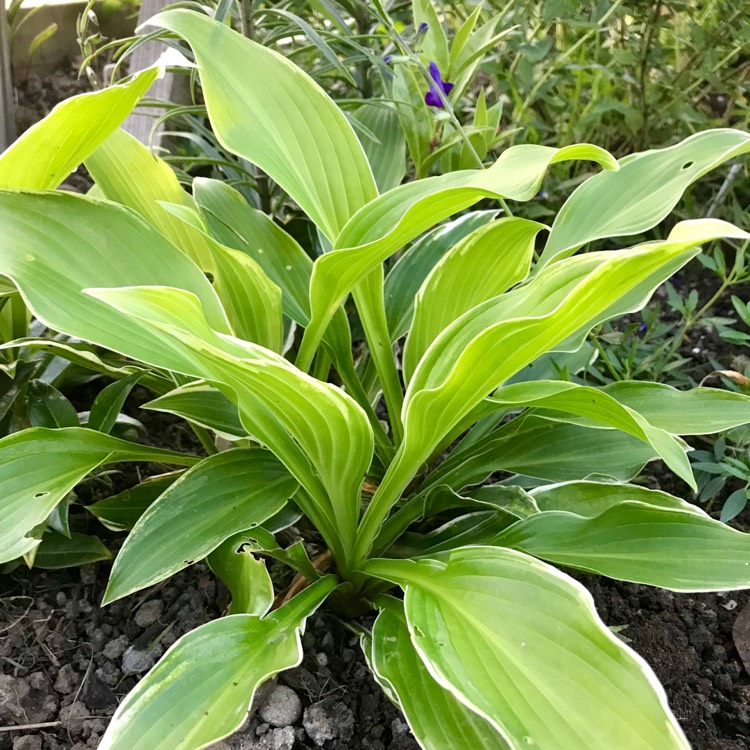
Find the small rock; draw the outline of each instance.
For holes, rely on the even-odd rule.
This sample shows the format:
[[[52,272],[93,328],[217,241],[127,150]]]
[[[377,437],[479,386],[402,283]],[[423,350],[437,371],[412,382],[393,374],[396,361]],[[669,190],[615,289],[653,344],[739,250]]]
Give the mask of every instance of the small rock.
[[[59,694],[66,695],[75,691],[79,681],[79,675],[70,664],[65,664],[60,669],[54,684],[54,688]]]
[[[85,565],[82,565],[79,570],[80,572],[81,582],[85,585],[93,585],[96,581],[96,568],[94,564],[89,564]]]
[[[85,705],[81,701],[77,701],[67,706],[64,706],[60,711],[59,718],[65,730],[73,736],[79,736],[83,733],[84,720],[89,719],[89,713]]]
[[[42,723],[51,720],[57,711],[58,705],[58,700],[48,679],[44,673],[38,671],[27,678],[14,678],[7,675],[0,675],[0,723],[7,724],[32,723]]]
[[[164,605],[162,601],[154,599],[146,602],[139,608],[134,617],[135,623],[140,627],[145,629],[157,621],[164,611]]]
[[[328,655],[324,652],[318,652],[315,657],[316,661],[319,666],[324,667],[328,665]]]
[[[350,709],[344,703],[336,703],[331,706],[325,701],[321,701],[305,709],[303,719],[303,725],[310,739],[318,746],[323,746],[327,740],[339,739],[344,742],[350,740],[353,735],[355,726],[354,717]]]
[[[121,656],[127,647],[128,643],[128,637],[121,635],[109,641],[103,648],[103,654],[107,659],[116,660]]]
[[[16,738],[13,742],[13,750],[41,750],[42,746],[42,738],[38,735],[24,735],[26,736]]]
[[[138,650],[134,646],[130,646],[123,654],[121,667],[124,674],[138,674],[147,672],[156,663],[157,657],[157,650],[145,651]]]
[[[100,669],[95,672],[90,674],[84,685],[83,694],[83,700],[90,711],[95,712],[104,710],[117,704],[117,699],[112,689],[99,675]]]
[[[295,746],[295,733],[292,727],[288,726],[283,728],[277,728],[272,730],[256,740],[243,738],[239,746],[239,750],[292,750]]]
[[[289,727],[298,721],[302,712],[302,703],[293,689],[285,685],[279,685],[273,691],[259,709],[259,715],[264,722],[274,727]]]

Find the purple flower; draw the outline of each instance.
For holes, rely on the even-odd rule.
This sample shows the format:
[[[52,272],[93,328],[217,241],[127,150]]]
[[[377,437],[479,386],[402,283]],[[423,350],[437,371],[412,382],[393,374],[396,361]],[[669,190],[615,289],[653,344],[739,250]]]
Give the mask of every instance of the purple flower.
[[[440,91],[447,95],[454,88],[454,84],[442,80],[441,74],[437,64],[433,61],[429,66],[430,75],[434,82],[425,96],[425,102],[427,105],[439,108],[444,108],[443,102],[440,96]]]
[[[424,34],[428,31],[429,27],[428,23],[423,21],[419,25],[417,31],[418,34]]]

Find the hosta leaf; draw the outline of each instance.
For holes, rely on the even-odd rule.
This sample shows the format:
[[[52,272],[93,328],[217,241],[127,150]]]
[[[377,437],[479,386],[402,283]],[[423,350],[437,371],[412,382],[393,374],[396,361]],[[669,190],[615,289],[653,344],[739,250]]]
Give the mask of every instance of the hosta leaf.
[[[673,509],[692,512],[705,518],[705,513],[695,505],[667,493],[634,485],[587,481],[578,481],[547,485],[528,491],[541,511],[563,511],[586,517],[598,516],[615,505],[628,501],[634,501],[662,509]]]
[[[211,274],[216,291],[223,304],[235,335],[280,352],[282,338],[281,293],[255,261],[247,255],[221,245],[188,221],[180,218],[178,208],[188,212],[195,209],[194,200],[181,186],[175,173],[169,166],[135,138],[123,130],[116,130],[85,163],[105,197],[135,210],[176,246],[188,255],[205,272]]]
[[[208,556],[207,561],[213,571],[229,588],[232,598],[228,614],[254,614],[262,617],[270,610],[274,600],[274,591],[272,582],[264,561],[254,556],[242,546],[242,538],[230,537]]]
[[[543,264],[568,256],[581,246],[596,239],[637,234],[651,228],[667,216],[677,203],[687,187],[704,175],[726,161],[750,150],[750,135],[737,130],[717,129],[694,134],[680,143],[670,147],[631,155],[620,160],[620,171],[598,174],[580,185],[560,210],[553,225],[541,259]]]
[[[690,747],[668,708],[664,692],[647,664],[609,631],[596,614],[590,594],[574,580],[524,554],[505,549],[485,547],[466,547],[453,551],[446,562],[374,561],[367,566],[368,572],[401,584],[405,589],[405,612],[413,644],[433,677],[463,703],[491,722],[513,748],[533,747],[542,750],[580,750],[584,748],[610,748],[620,750],[686,750]]]
[[[103,560],[108,560],[112,558],[112,554],[104,544],[97,537],[74,532],[68,537],[56,532],[51,532],[44,535],[39,546],[35,552],[33,564],[34,568],[49,569],[60,569],[68,567],[75,567]]]
[[[310,293],[312,319],[305,333],[300,359],[306,361],[317,346],[332,315],[353,288],[392,254],[423,232],[449,216],[471,206],[483,198],[506,198],[522,201],[528,200],[536,194],[546,170],[551,164],[574,159],[587,159],[615,169],[616,163],[611,155],[595,146],[582,144],[558,149],[533,145],[516,146],[505,151],[492,166],[485,170],[467,170],[404,184],[382,195],[357,212],[348,222],[336,239],[333,250],[318,258],[314,265]]]
[[[10,232],[0,250],[0,272],[12,277],[36,315],[54,329],[99,344],[152,365],[221,384],[238,404],[247,430],[275,452],[314,498],[303,508],[344,561],[347,554],[340,548],[353,533],[359,511],[359,487],[372,458],[373,436],[367,417],[360,407],[338,388],[304,375],[279,356],[259,346],[220,334],[228,330],[218,300],[198,267],[150,227],[127,210],[73,196],[17,194],[0,191],[0,217]],[[81,288],[110,287],[130,282],[147,284],[151,290],[80,292]],[[107,295],[132,302],[137,309],[120,311],[100,300]],[[158,273],[167,285],[182,285],[186,290],[152,288],[159,283]],[[107,226],[108,233],[91,232],[92,226]]]
[[[270,218],[252,207],[237,190],[217,180],[197,178],[193,183],[194,197],[199,210],[213,237],[223,244],[248,254],[281,290],[283,311],[290,319],[303,326],[307,326],[310,319],[309,286],[314,262],[296,241]],[[325,336],[339,371],[344,373],[351,360],[351,337],[344,310],[338,310]]]
[[[242,724],[258,686],[280,671],[296,666],[302,659],[300,636],[306,619],[320,604],[335,586],[335,579],[331,576],[316,582],[278,610],[263,617],[246,614],[231,615],[205,624],[179,639],[165,654],[157,664],[127,696],[118,708],[99,746],[101,750],[153,750],[157,748],[180,750],[199,750],[230,734]]]
[[[465,452],[450,456],[429,478],[430,485],[444,483],[457,490],[465,486],[480,483],[495,471],[505,471],[548,481],[559,482],[583,479],[590,477],[608,477],[615,480],[626,481],[635,477],[646,463],[656,457],[656,452],[643,442],[624,433],[613,430],[594,429],[552,421],[536,417],[529,417],[522,420],[514,420]]]
[[[372,629],[371,647],[368,659],[375,678],[403,712],[417,741],[424,750],[445,750],[449,748],[467,747],[479,750],[503,750],[508,747],[494,727],[486,720],[460,702],[452,692],[441,685],[431,674],[412,644],[401,601],[383,596],[378,602],[381,610]]]
[[[341,546],[351,543],[359,512],[360,485],[372,459],[373,437],[365,414],[355,402],[337,387],[317,380],[299,371],[283,358],[261,347],[217,334],[207,323],[196,297],[179,290],[162,288],[90,289],[90,294],[108,302],[128,315],[170,335],[174,346],[182,352],[185,374],[215,382],[237,403],[242,421],[248,431],[277,455],[313,498],[301,506],[345,563],[347,553]],[[160,357],[157,351],[145,359],[158,366]]]
[[[0,505],[2,520],[0,527],[0,562],[6,562],[18,555],[15,551],[29,532],[43,522],[60,501],[90,472],[103,464],[124,461],[155,461],[189,466],[198,461],[196,457],[127,442],[86,428],[69,428],[59,429],[31,428],[0,439]]]
[[[598,389],[567,382],[546,380],[504,386],[484,402],[502,408],[516,408],[520,407],[546,409],[565,412],[586,418],[590,422],[623,431],[650,445],[664,460],[668,467],[695,489],[695,482],[690,465],[681,442],[664,430],[653,426],[636,411],[623,405],[619,401]]]
[[[655,426],[677,435],[696,435],[717,433],[750,422],[750,397],[729,391],[703,387],[682,391],[667,385],[647,382],[623,381],[607,385],[601,390],[623,404],[637,411]]]
[[[178,9],[163,12],[151,19],[148,24],[170,30],[185,39],[193,50],[199,68],[204,97],[213,129],[223,146],[259,166],[289,194],[329,239],[334,240],[350,216],[378,195],[374,179],[360,143],[346,118],[324,91],[306,74],[283,56],[252,41],[212,18],[192,11]]]
[[[75,408],[69,400],[59,391],[49,384],[41,380],[32,380],[26,388],[28,417],[31,426],[52,428],[65,427],[80,427],[80,421]]]
[[[51,328],[145,361],[157,351],[162,367],[179,371],[185,367],[180,354],[172,350],[169,337],[122,314],[95,298],[81,293],[83,288],[130,285],[168,285],[183,288],[197,295],[212,326],[223,333],[230,330],[218,299],[205,276],[192,261],[131,210],[64,192],[31,194],[0,190],[0,223],[3,227],[4,241],[0,247],[0,272],[13,279],[34,315]]]
[[[706,220],[678,224],[668,240],[613,253],[591,253],[555,263],[534,277],[530,283],[474,308],[449,326],[428,349],[407,388],[403,412],[405,437],[363,519],[356,553],[366,555],[364,547],[377,532],[391,505],[400,495],[421,465],[441,442],[481,401],[485,395],[535,359],[575,333],[589,328],[615,306],[631,303],[642,306],[648,297],[644,285],[655,288],[697,253],[696,244],[720,236],[747,237],[746,233],[724,222]]]
[[[112,131],[119,127],[157,77],[158,69],[152,68],[136,75],[130,82],[109,87],[100,91],[81,94],[70,98],[57,105],[50,114],[27,131],[0,156],[0,188],[39,190],[55,188],[93,152]]]
[[[158,582],[206,556],[232,535],[260,524],[280,510],[297,489],[297,483],[282,464],[270,452],[256,448],[240,448],[212,455],[193,467],[168,488],[141,516],[126,539],[115,561],[104,598],[105,603],[113,601]]]
[[[648,584],[676,591],[706,591],[729,590],[750,587],[750,534],[742,533],[700,512],[658,507],[635,501],[618,502],[599,516],[587,518],[563,511],[547,511],[519,522],[501,533],[493,542],[515,548],[563,566],[582,569],[622,580]]]
[[[544,225],[519,218],[504,218],[490,223],[474,231],[458,243],[437,263],[423,283],[416,296],[414,318],[404,351],[403,366],[405,376],[408,382],[427,348],[448,325],[474,307],[505,292],[512,286],[526,278],[533,255],[535,238]]]
[[[464,237],[493,219],[497,215],[497,211],[472,211],[427,233],[416,241],[396,262],[386,277],[384,289],[385,304],[389,330],[393,341],[401,337],[409,331],[414,309],[414,298],[424,280],[443,255]]]
[[[365,105],[357,110],[354,115],[377,140],[377,142],[365,134],[360,135],[361,142],[373,171],[379,190],[384,192],[398,186],[404,179],[406,172],[406,148],[403,132],[400,126],[397,112],[391,106],[373,105]]]
[[[187,384],[145,404],[141,408],[175,414],[201,426],[208,428],[231,440],[248,435],[246,430],[243,426],[236,405],[215,387],[204,382]]]
[[[179,478],[183,472],[177,471],[150,477],[137,485],[122,492],[99,501],[85,507],[88,511],[98,519],[108,528],[115,530],[130,530],[151,504],[172,484]]]
[[[96,397],[91,408],[87,424],[89,428],[109,434],[114,426],[128,396],[141,377],[141,373],[135,373],[104,387]]]

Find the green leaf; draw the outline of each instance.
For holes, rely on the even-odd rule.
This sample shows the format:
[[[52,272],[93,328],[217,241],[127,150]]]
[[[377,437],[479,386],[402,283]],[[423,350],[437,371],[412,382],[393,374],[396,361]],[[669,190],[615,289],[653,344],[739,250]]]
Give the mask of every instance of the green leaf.
[[[681,442],[664,430],[653,426],[643,416],[633,409],[625,406],[611,396],[598,389],[567,382],[550,380],[514,384],[502,388],[484,402],[503,408],[516,408],[520,407],[556,410],[584,417],[591,423],[617,429],[627,433],[650,445],[658,455],[662,457],[669,468],[691,486],[693,490],[697,489],[688,458]]]
[[[140,408],[174,414],[184,418],[191,422],[215,431],[223,437],[232,440],[247,436],[247,430],[243,427],[236,405],[215,387],[204,382],[195,382],[178,388],[145,404]]]
[[[449,216],[471,206],[483,198],[507,198],[520,201],[529,200],[537,193],[546,169],[552,164],[573,159],[589,159],[613,169],[617,165],[611,155],[595,146],[582,144],[558,149],[534,145],[515,146],[504,152],[492,166],[485,170],[467,170],[404,184],[387,192],[371,202],[352,217],[335,240],[333,250],[319,257],[314,264],[310,292],[312,318],[306,331],[299,357],[305,363],[316,348],[331,317],[352,289],[391,255],[423,232]]]
[[[646,463],[656,457],[655,451],[641,441],[615,430],[595,429],[533,417],[527,417],[504,426],[467,451],[451,455],[429,478],[429,486],[444,483],[457,490],[465,486],[480,483],[494,472],[502,470],[547,481],[559,482],[584,479],[588,477],[608,477],[622,482],[634,478]]]
[[[674,509],[705,516],[704,512],[695,505],[667,493],[634,485],[586,481],[576,481],[544,486],[530,490],[529,493],[541,511],[563,511],[586,517],[595,517],[619,503],[631,501],[640,502],[658,508]]]
[[[4,520],[0,531],[0,562],[7,562],[17,556],[16,549],[26,543],[23,538],[46,518],[55,507],[89,472],[104,464],[125,461],[148,461],[190,466],[197,461],[196,457],[127,442],[107,435],[83,428],[63,428],[59,429],[31,428],[0,439],[0,511]]]
[[[109,434],[114,426],[128,396],[141,377],[141,373],[135,373],[105,387],[96,397],[92,405],[87,424],[89,428]]]
[[[41,380],[32,380],[27,387],[27,404],[29,421],[33,427],[61,428],[66,427],[78,427],[80,423],[78,415],[73,405],[63,394],[51,385]]]
[[[251,207],[238,191],[217,180],[196,177],[193,183],[194,197],[199,210],[211,233],[220,243],[248,254],[282,291],[282,306],[284,314],[300,325],[308,326],[310,318],[309,286],[313,265],[312,260],[294,239],[265,214]],[[353,370],[351,336],[348,322],[343,309],[338,309],[324,339],[338,370],[349,386],[356,378],[349,377]]]
[[[137,75],[128,83],[108,87],[101,91],[81,94],[70,98],[57,105],[50,114],[27,131],[0,156],[0,188],[39,190],[57,187],[114,130],[125,120],[141,97],[148,91],[157,76],[157,68],[151,68]]]
[[[406,147],[403,132],[400,126],[397,112],[390,106],[377,105],[361,106],[354,114],[355,118],[378,140],[376,141],[364,134],[359,136],[368,160],[371,165],[379,191],[387,191],[398,186],[404,179],[406,172]]]
[[[426,750],[441,750],[464,747],[480,750],[502,750],[508,746],[490,723],[462,703],[452,692],[441,685],[431,674],[412,644],[401,601],[389,597],[382,597],[377,601],[381,610],[373,627],[370,652],[367,656],[376,680],[401,710],[420,746]]]
[[[182,475],[183,471],[177,471],[151,477],[131,488],[87,506],[86,509],[102,522],[105,527],[116,531],[132,529],[149,506],[170,486]]]
[[[260,167],[290,195],[328,238],[334,240],[350,217],[377,195],[374,179],[360,143],[346,118],[324,91],[306,74],[283,56],[252,41],[211,18],[192,11],[177,9],[160,13],[149,21],[151,25],[170,30],[185,39],[193,50],[200,73],[204,97],[213,129],[223,146]]]
[[[34,567],[44,569],[59,569],[69,567],[74,567],[112,558],[110,551],[97,537],[74,532],[68,537],[58,533],[52,532],[44,535],[34,557]]]
[[[590,594],[576,581],[520,552],[488,547],[466,547],[453,551],[447,561],[372,561],[366,571],[400,584],[405,588],[405,611],[412,642],[434,678],[466,705],[488,720],[513,748],[535,747],[541,750],[580,750],[584,748],[648,748],[652,750],[687,750],[689,745],[666,703],[665,693],[646,663],[612,634],[597,616]]]
[[[34,315],[52,329],[145,361],[158,351],[160,367],[179,371],[186,368],[182,356],[171,348],[170,337],[122,314],[103,302],[81,292],[83,288],[131,285],[167,285],[188,290],[197,296],[212,327],[225,334],[230,330],[219,301],[206,277],[191,260],[133,212],[121,207],[62,192],[31,194],[0,190],[0,223],[3,227],[4,240],[0,247],[0,272],[14,280]],[[91,230],[106,227],[106,232]]]
[[[462,422],[488,393],[542,354],[554,349],[570,337],[588,329],[617,307],[638,309],[643,306],[654,289],[697,253],[695,245],[719,236],[747,237],[746,233],[724,222],[706,220],[678,224],[666,241],[652,243],[616,253],[591,253],[552,264],[534,277],[531,282],[471,310],[448,327],[428,349],[408,386],[403,407],[404,440],[367,510],[360,529],[356,555],[367,555],[366,550],[388,512],[423,463],[447,436],[464,428]]]
[[[241,534],[226,540],[208,556],[207,560],[212,570],[227,586],[231,593],[232,599],[228,614],[253,614],[262,617],[270,610],[274,600],[274,591],[272,582],[264,561],[253,556],[250,552],[243,548]]]
[[[414,318],[404,351],[403,362],[404,375],[408,383],[425,352],[442,331],[462,315],[483,302],[500,295],[527,277],[533,256],[535,238],[544,225],[519,218],[504,218],[492,222],[474,231],[449,250],[433,268],[416,295]]]
[[[282,338],[281,293],[254,260],[247,255],[221,245],[185,219],[185,212],[192,213],[195,207],[194,201],[181,186],[173,170],[134,137],[122,130],[116,130],[85,163],[106,198],[135,210],[176,246],[184,252],[205,272],[212,276],[215,289],[223,305],[235,335],[280,352]]]
[[[267,451],[255,448],[247,449],[239,448],[216,454],[206,458],[183,475],[146,509],[127,537],[115,561],[104,598],[106,604],[165,579],[196,561],[204,558],[232,535],[260,524],[280,510],[296,490],[297,484],[280,462]]]
[[[192,631],[177,641],[146,676],[127,696],[118,708],[99,746],[100,750],[153,750],[157,748],[172,748],[182,750],[198,750],[232,733],[243,723],[258,686],[279,672],[298,665],[303,657],[300,636],[305,622],[335,586],[335,578],[330,576],[315,583],[278,610],[262,618],[255,615],[237,614],[210,622]]]
[[[448,250],[470,233],[485,225],[496,216],[497,211],[472,211],[427,233],[415,242],[396,262],[385,279],[384,293],[387,319],[392,342],[399,339],[409,331],[413,317],[415,297],[420,287],[432,269]]]
[[[657,507],[636,501],[622,501],[593,518],[585,518],[566,511],[547,511],[519,522],[500,534],[493,542],[518,549],[557,564],[593,572],[613,578],[652,585],[676,591],[707,591],[730,590],[750,587],[750,534],[741,533],[699,511]]]
[[[688,186],[723,163],[750,150],[750,135],[737,130],[717,129],[694,134],[680,143],[670,147],[631,155],[621,159],[619,171],[601,173],[588,180],[576,189],[557,215],[539,263],[545,264],[570,255],[583,245],[597,239],[638,234],[654,226],[671,212]]]
[[[750,397],[729,391],[701,387],[683,391],[664,384],[630,381],[623,381],[604,386],[603,391],[623,404],[637,411],[653,425],[677,435],[697,435],[717,433],[750,422]]]
[[[304,502],[297,496],[298,504],[314,523],[346,566],[347,546],[352,543],[359,512],[361,483],[372,459],[373,437],[366,415],[357,404],[338,387],[317,380],[299,371],[283,358],[256,345],[220,335],[210,327],[195,296],[180,290],[150,287],[144,288],[88,290],[90,294],[109,303],[132,319],[137,319],[170,336],[173,347],[181,352],[183,364],[177,370],[184,374],[214,382],[237,404],[242,421],[248,432],[274,452],[307,491]],[[150,352],[144,360],[161,367],[161,352]]]

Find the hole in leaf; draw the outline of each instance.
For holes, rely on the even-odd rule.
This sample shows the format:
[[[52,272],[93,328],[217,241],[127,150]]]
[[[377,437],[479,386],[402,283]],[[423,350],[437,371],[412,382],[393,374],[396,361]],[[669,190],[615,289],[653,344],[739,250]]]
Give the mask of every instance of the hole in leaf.
[[[683,165],[682,170],[684,170],[688,169],[694,165],[694,161],[689,161]]]
[[[34,497],[36,499],[44,497],[50,493],[46,492],[37,492]]]

